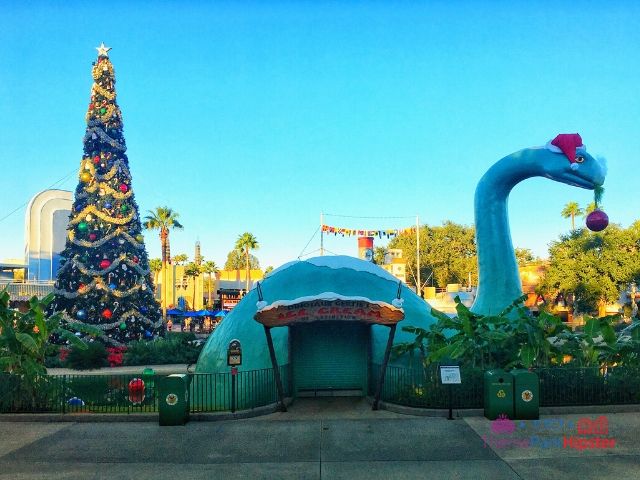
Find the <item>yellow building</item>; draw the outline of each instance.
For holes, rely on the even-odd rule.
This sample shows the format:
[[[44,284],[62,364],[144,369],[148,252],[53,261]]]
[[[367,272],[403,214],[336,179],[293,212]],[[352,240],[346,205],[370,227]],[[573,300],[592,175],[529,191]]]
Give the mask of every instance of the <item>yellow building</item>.
[[[402,249],[389,249],[388,254],[385,259],[385,264],[379,266],[387,271],[400,280],[404,283],[406,283],[406,263],[402,256]]]
[[[181,303],[180,298],[184,299],[185,307],[189,310],[203,310],[211,298],[210,309],[214,305],[227,310],[231,309],[246,292],[246,270],[221,271],[210,276],[204,272],[196,277],[185,276],[185,266],[168,264],[166,270],[166,278],[161,270],[154,275],[154,282],[156,286],[156,298],[160,301],[164,296],[166,300],[165,305],[167,309],[178,308]],[[251,270],[249,278],[249,288],[252,288],[256,281],[261,280],[264,276],[262,270]],[[164,291],[162,286],[165,277],[167,287]]]
[[[155,273],[156,297],[160,302],[164,298],[164,306],[168,309],[177,308],[181,302],[180,299],[184,299],[186,309],[191,310],[200,310],[204,308],[204,282],[205,274],[201,274],[196,277],[190,277],[185,275],[185,266],[179,265],[167,264],[165,270]],[[163,288],[163,282],[166,278],[166,288]]]

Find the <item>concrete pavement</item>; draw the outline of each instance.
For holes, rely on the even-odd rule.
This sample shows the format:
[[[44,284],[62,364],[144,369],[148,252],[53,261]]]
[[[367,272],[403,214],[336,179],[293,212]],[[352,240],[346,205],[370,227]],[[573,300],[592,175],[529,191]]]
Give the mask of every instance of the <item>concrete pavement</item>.
[[[495,425],[481,417],[469,417],[449,421],[444,418],[419,417],[383,411],[373,412],[365,400],[353,398],[297,399],[288,412],[248,419],[190,423],[183,427],[161,427],[153,423],[0,423],[0,479],[161,479],[165,478],[276,479],[492,479],[640,479],[640,447],[636,444],[640,417],[637,413],[607,414],[608,437],[616,440],[615,448],[604,450],[575,450],[556,445],[558,438],[574,432],[576,423],[583,418],[597,419],[598,414],[544,416],[540,422],[529,421],[512,424],[510,433],[496,433]]]

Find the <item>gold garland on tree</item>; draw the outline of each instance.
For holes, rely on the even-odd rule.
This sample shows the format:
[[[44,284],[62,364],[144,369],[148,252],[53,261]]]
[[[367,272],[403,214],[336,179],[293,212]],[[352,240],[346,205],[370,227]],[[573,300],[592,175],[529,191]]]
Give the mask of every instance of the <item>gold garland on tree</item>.
[[[121,218],[115,218],[108,215],[99,210],[93,205],[88,205],[72,219],[69,222],[70,225],[75,225],[85,220],[82,218],[89,214],[93,214],[104,221],[118,225],[124,225],[131,222],[133,219],[135,214],[133,211],[125,217]]]

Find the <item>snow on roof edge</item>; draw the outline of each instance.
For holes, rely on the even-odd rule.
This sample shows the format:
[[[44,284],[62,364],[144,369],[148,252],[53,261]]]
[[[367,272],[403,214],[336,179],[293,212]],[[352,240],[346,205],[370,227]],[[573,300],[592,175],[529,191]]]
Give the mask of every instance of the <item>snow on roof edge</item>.
[[[324,292],[316,295],[299,297],[291,300],[278,300],[258,310],[258,312],[264,312],[282,306],[288,306],[304,302],[319,300],[333,301],[337,300],[358,301],[363,301],[369,303],[378,305],[382,307],[386,307],[396,311],[403,311],[403,309],[394,306],[390,303],[380,301],[372,300],[366,297],[358,296],[347,296],[332,292]]]
[[[398,282],[399,280],[388,272],[380,267],[370,262],[365,261],[358,258],[344,255],[337,255],[333,256],[322,256],[314,257],[304,260],[294,260],[284,264],[269,273],[268,278],[285,270],[290,267],[302,262],[305,262],[318,267],[325,267],[335,269],[344,268],[372,274],[389,281]]]

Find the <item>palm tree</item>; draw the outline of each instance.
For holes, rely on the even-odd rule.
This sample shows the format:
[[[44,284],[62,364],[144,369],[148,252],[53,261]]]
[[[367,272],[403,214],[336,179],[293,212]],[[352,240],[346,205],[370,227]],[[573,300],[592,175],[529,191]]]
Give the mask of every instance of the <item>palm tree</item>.
[[[172,259],[173,262],[177,265],[185,265],[188,260],[188,256],[187,255],[183,253],[184,254],[179,254],[174,256]]]
[[[584,214],[582,210],[579,206],[577,202],[568,202],[565,206],[561,213],[563,218],[571,218],[572,226],[572,230],[575,230],[575,217]]]
[[[185,276],[192,278],[193,286],[192,305],[192,310],[196,310],[196,278],[200,277],[201,271],[201,266],[196,264],[195,262],[191,262],[185,266],[184,272]]]
[[[590,203],[585,207],[583,214],[583,217],[586,218],[590,213],[594,211],[598,208],[595,201]]]
[[[260,248],[256,237],[252,233],[246,232],[239,236],[234,247],[238,250],[244,252],[246,261],[246,290],[248,294],[249,289],[250,267],[250,250],[254,250]]]
[[[219,269],[214,261],[206,261],[201,267],[203,272],[208,274],[208,305],[211,306],[212,304],[212,274],[218,273]]]
[[[143,219],[143,228],[150,230],[159,230],[159,234],[161,242],[163,281],[162,286],[161,302],[163,313],[163,318],[166,318],[166,265],[170,258],[170,252],[169,233],[172,228],[180,229],[184,228],[178,221],[179,214],[170,208],[166,207],[156,207],[155,211],[148,211],[148,215]]]
[[[152,272],[153,272],[154,278],[154,286],[157,286],[158,274],[162,269],[162,260],[159,258],[149,259],[149,267]]]

